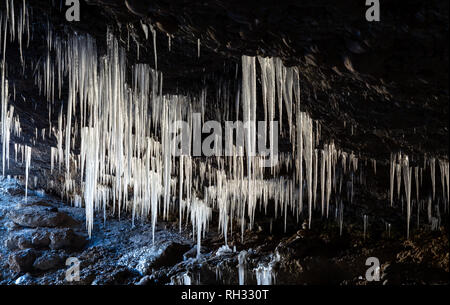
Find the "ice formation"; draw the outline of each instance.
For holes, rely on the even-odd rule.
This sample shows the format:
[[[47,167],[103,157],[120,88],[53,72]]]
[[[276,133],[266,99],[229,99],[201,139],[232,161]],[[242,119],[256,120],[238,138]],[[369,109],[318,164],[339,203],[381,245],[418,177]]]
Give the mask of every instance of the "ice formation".
[[[246,261],[247,251],[244,250],[240,252],[238,256],[238,271],[239,281],[239,285],[245,285],[246,264]]]
[[[28,189],[28,182],[29,170],[31,162],[31,147],[29,146],[25,146],[25,201],[27,201]]]
[[[134,220],[150,219],[154,238],[157,219],[169,219],[170,215],[178,215],[179,231],[191,224],[199,256],[201,241],[209,227],[213,208],[218,211],[218,229],[227,245],[230,234],[239,229],[243,240],[245,230],[254,226],[255,212],[273,210],[275,218],[282,217],[286,228],[289,213],[301,224],[304,220],[310,229],[315,214],[327,218],[334,215],[342,235],[346,205],[353,203],[356,188],[364,182],[363,156],[344,151],[332,142],[322,139],[321,124],[301,108],[301,70],[297,67],[286,67],[280,58],[242,56],[241,66],[236,68],[237,86],[232,86],[224,80],[215,80],[221,94],[210,98],[207,86],[196,95],[164,94],[163,75],[158,69],[156,30],[152,25],[141,24],[146,37],[153,40],[154,68],[146,64],[127,65],[125,49],[110,30],[106,35],[106,55],[99,56],[95,39],[86,34],[68,33],[63,38],[47,25],[47,49],[40,62],[27,67],[23,52],[30,40],[32,31],[31,15],[25,3],[14,10],[14,0],[8,0],[7,11],[0,14],[2,51],[1,72],[1,115],[2,175],[7,172],[11,136],[21,138],[20,121],[9,101],[16,96],[7,78],[6,52],[7,40],[17,40],[23,69],[33,69],[35,83],[44,97],[49,113],[49,127],[41,130],[41,138],[56,139],[49,153],[50,173],[64,175],[63,197],[86,210],[86,225],[89,235],[93,234],[95,213],[99,213],[106,219],[106,209],[116,214],[129,213]],[[406,198],[406,232],[409,237],[411,212],[426,205],[429,222],[437,216],[435,180],[440,180],[443,204],[449,212],[449,160],[432,158],[419,167],[406,153],[392,152],[389,162],[389,182],[386,203],[391,206],[399,204],[402,195]],[[247,123],[242,145],[234,144],[230,146],[231,156],[217,156],[199,159],[194,157],[196,151],[194,130],[209,119],[234,119]],[[265,156],[256,154],[258,136],[256,126],[259,110],[263,115],[268,136],[263,139],[265,145],[273,143],[278,134],[272,121],[279,120],[279,133],[293,145],[291,151],[276,154],[270,144],[270,166],[264,168]],[[178,121],[187,121],[191,131],[182,136],[189,148],[177,157],[172,137]],[[20,153],[26,167],[26,188],[31,159],[31,143],[14,145],[15,161]],[[433,191],[430,203],[426,193],[419,193],[424,170],[430,170]],[[264,266],[257,271],[260,284],[270,282],[271,278]],[[368,158],[375,175],[381,163]],[[62,88],[68,87],[67,101],[62,100]],[[435,174],[435,162],[439,163],[440,177]],[[411,184],[415,184],[415,200],[412,200]],[[364,215],[364,237],[368,220]],[[57,122],[51,122],[52,113],[57,117]],[[33,141],[39,141],[37,128]],[[196,55],[200,58],[200,39]],[[207,117],[215,113],[216,118]]]

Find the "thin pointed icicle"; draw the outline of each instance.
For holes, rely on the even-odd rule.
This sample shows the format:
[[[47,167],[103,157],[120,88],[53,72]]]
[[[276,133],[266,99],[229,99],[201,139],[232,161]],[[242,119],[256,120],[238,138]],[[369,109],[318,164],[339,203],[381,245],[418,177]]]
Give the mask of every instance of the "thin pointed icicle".
[[[98,171],[98,147],[97,143],[99,142],[97,131],[95,128],[84,127],[81,132],[81,140],[84,144],[81,154],[85,156],[86,164],[86,172],[84,181],[85,185],[84,197],[86,213],[86,226],[90,238],[92,234],[94,213],[97,187]]]
[[[325,150],[321,150],[321,173],[320,177],[321,181],[321,212],[322,216],[324,216],[325,210],[324,203],[325,205],[325,177],[326,163],[326,159],[325,154],[326,154]]]
[[[247,125],[245,138],[246,142],[247,164],[247,184],[248,193],[247,208],[250,221],[250,229],[253,225],[254,217],[254,213],[256,206],[256,199],[254,195],[254,185],[255,169],[254,158],[256,146],[256,74],[255,59],[254,57],[242,56],[242,102],[244,122]],[[242,221],[242,233],[243,231],[243,219]]]
[[[181,234],[182,228],[182,214],[184,205],[183,202],[183,190],[184,170],[184,157],[182,154],[179,158],[180,165],[179,166],[179,231]]]
[[[390,204],[391,208],[393,206],[394,188],[394,184],[395,166],[395,154],[391,153],[390,158]]]
[[[199,258],[201,253],[201,238],[205,235],[211,215],[212,211],[210,207],[209,207],[203,202],[197,199],[194,199],[191,206],[191,220],[193,228],[193,235],[197,234],[197,258]]]
[[[312,190],[313,186],[312,171],[313,167],[312,160],[313,156],[312,137],[313,137],[312,132],[312,120],[304,113],[301,114],[303,115],[302,122],[302,130],[305,143],[305,151],[304,158],[305,156],[306,177],[308,193],[308,228],[311,229],[312,211]]]
[[[314,208],[316,207],[317,195],[317,186],[318,180],[317,182],[318,172],[318,149],[314,149],[314,166],[313,175],[314,173],[313,182],[313,198]]]
[[[8,81],[5,77],[6,64],[4,60],[1,66],[2,73],[1,78],[1,126],[2,148],[2,175],[5,176],[5,168],[6,160],[8,156],[7,154],[7,150],[9,146],[9,128],[7,111],[8,103]],[[3,34],[6,36],[6,33]]]
[[[446,172],[445,167],[445,162],[443,160],[439,159],[438,162],[439,162],[439,166],[441,175],[441,179],[442,193],[442,197],[444,201],[446,200],[445,183],[446,178],[445,177]]]
[[[446,181],[447,191],[447,204],[449,204],[450,202],[450,193],[449,176],[450,178],[449,169],[449,163],[450,162],[446,161],[444,163],[445,183]]]
[[[148,30],[148,26],[144,23],[141,20],[141,26],[145,36],[146,40],[148,40],[149,36]]]
[[[29,170],[31,162],[31,147],[29,146],[25,146],[25,202],[27,201],[28,187],[28,182]]]
[[[299,189],[299,193],[298,212],[301,213],[303,209],[303,149],[303,126],[302,119],[303,121],[303,116],[301,112],[300,112],[298,113],[297,114],[297,165],[297,170]]]
[[[416,201],[419,206],[419,168],[417,165],[414,169],[415,180],[416,190]]]
[[[401,173],[401,167],[402,157],[401,153],[399,153],[397,159],[399,163],[396,164],[396,169],[397,187],[397,199],[400,199],[401,181],[402,176]]]
[[[411,179],[412,169],[409,165],[409,161],[408,156],[404,156],[403,159],[402,163],[402,167],[406,197],[407,211],[407,238],[409,239],[410,224],[411,212]]]
[[[435,181],[436,177],[435,170],[435,163],[436,159],[434,157],[430,159],[430,170],[432,185],[432,195],[433,201],[435,198]]]
[[[239,253],[238,258],[238,269],[239,281],[239,285],[245,285],[245,277],[246,261],[247,251],[243,250]]]
[[[157,54],[156,37],[156,31],[152,25],[150,25],[150,29],[152,34],[153,42],[154,60],[155,70],[158,70],[157,61]]]
[[[368,215],[363,215],[363,236],[365,240],[366,238],[368,223]]]
[[[170,53],[171,51],[171,46],[172,44],[171,39],[171,35],[167,34],[168,38],[168,49]]]
[[[285,77],[283,91],[283,98],[285,102],[285,106],[288,117],[289,135],[289,136],[292,141],[292,131],[293,127],[292,122],[292,108],[293,98],[292,94],[294,77],[293,75],[294,73],[294,69],[292,68],[284,68],[285,72]]]
[[[327,168],[326,166],[327,171],[326,188],[326,216],[328,219],[329,211],[329,206],[331,193],[332,185],[332,156],[333,144],[328,144],[330,145],[327,145],[325,150],[327,151],[326,158]]]

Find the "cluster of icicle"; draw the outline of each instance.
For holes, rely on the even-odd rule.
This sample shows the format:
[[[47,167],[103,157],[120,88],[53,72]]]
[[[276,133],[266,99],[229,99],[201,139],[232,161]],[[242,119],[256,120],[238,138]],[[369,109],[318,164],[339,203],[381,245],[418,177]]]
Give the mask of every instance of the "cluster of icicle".
[[[107,32],[107,53],[103,56],[98,56],[96,42],[90,35],[72,34],[65,38],[58,37],[48,23],[47,28],[47,53],[41,62],[31,64],[37,86],[46,98],[49,115],[48,137],[56,137],[57,146],[50,149],[51,171],[61,172],[65,175],[63,195],[74,200],[74,205],[85,208],[88,234],[92,234],[95,212],[102,212],[105,220],[107,209],[119,215],[125,211],[131,213],[132,219],[151,220],[153,236],[158,218],[167,219],[172,212],[179,213],[179,226],[191,224],[198,243],[197,250],[200,255],[200,242],[208,228],[213,208],[219,211],[219,229],[228,245],[228,235],[233,232],[234,219],[239,224],[242,238],[246,228],[252,228],[257,207],[267,212],[269,202],[273,202],[275,215],[284,217],[285,229],[288,212],[298,220],[303,216],[307,226],[311,227],[313,212],[328,218],[334,204],[334,217],[338,221],[342,233],[344,202],[353,203],[354,184],[364,184],[363,171],[356,155],[337,148],[333,142],[325,143],[321,140],[321,125],[300,108],[300,75],[298,67],[286,67],[280,59],[243,56],[238,90],[218,80],[220,105],[207,102],[207,87],[196,96],[173,95],[163,94],[163,74],[157,71],[156,30],[150,26],[154,49],[154,69],[145,63],[131,66],[132,76],[130,81],[127,76],[126,52],[111,32]],[[233,156],[198,159],[193,157],[193,133],[183,133],[190,148],[181,156],[175,156],[171,132],[177,121],[185,121],[192,127],[199,112],[203,124],[207,113],[216,113],[218,118],[242,120],[250,126],[245,132],[245,146],[232,146]],[[3,47],[1,107],[3,171],[9,160],[9,134],[13,125],[15,135],[20,133],[20,125],[13,117],[14,108],[8,105],[9,98],[5,56],[7,34],[18,39],[21,49],[23,37],[30,39],[29,14],[25,4],[16,21],[12,7],[14,3],[10,0],[7,12],[1,14]],[[292,142],[292,151],[278,154],[272,161],[271,167],[262,167],[263,156],[255,155],[257,111],[263,111],[265,122],[279,120],[281,134]],[[391,203],[393,190],[393,174],[397,174],[398,191],[403,171],[408,206],[408,233],[409,227],[412,171],[405,155],[391,159]],[[31,147],[17,147],[26,161],[26,177],[30,166]],[[448,204],[448,161],[439,160],[443,182],[446,178]],[[258,73],[261,85],[262,109],[257,109],[257,87]],[[275,136],[273,125],[267,124],[269,135],[264,141],[271,144]],[[68,88],[68,99],[64,106],[60,106],[63,86]],[[58,115],[57,125],[53,127],[51,119],[53,113]],[[147,38],[149,26],[141,24]],[[235,101],[234,113],[229,105],[231,100]],[[218,107],[225,110],[218,114]],[[266,281],[263,273],[260,281]],[[45,138],[45,129],[40,135]],[[377,164],[373,161],[374,173]],[[280,173],[294,173],[284,176]],[[39,136],[36,128],[35,139]]]
[[[393,206],[394,202],[395,184],[396,186],[397,200],[401,201],[402,207],[406,200],[407,230],[407,236],[409,239],[410,226],[412,210],[415,204],[417,211],[417,224],[419,225],[420,210],[426,207],[429,224],[433,224],[433,228],[437,227],[436,222],[440,222],[440,209],[442,204],[445,212],[449,213],[449,163],[447,160],[437,159],[433,157],[429,159],[424,156],[422,168],[418,165],[414,166],[410,165],[410,158],[406,155],[400,152],[396,154],[392,153],[390,159],[390,205]],[[420,196],[419,191],[422,185],[424,172],[429,167],[432,190],[432,194],[425,198]],[[440,178],[442,189],[442,197],[435,201],[436,193],[436,161],[439,161]],[[405,198],[401,197],[402,179],[403,177],[403,186]],[[412,188],[413,180],[415,187],[415,197]],[[433,206],[434,204],[435,213],[433,213]]]
[[[277,251],[270,256],[270,261],[267,263],[259,263],[257,267],[253,269],[254,274],[256,279],[257,285],[271,285],[276,284],[276,274],[274,266],[279,262],[281,258]],[[238,271],[239,285],[245,285],[247,282],[247,255],[249,254],[244,250],[238,253]]]
[[[250,128],[246,129],[245,147],[233,147],[234,157],[217,157],[217,164],[212,166],[211,160],[193,162],[192,151],[193,134],[183,134],[191,147],[182,156],[174,157],[174,149],[170,133],[176,121],[183,120],[192,126],[196,113],[200,113],[204,122],[206,93],[202,92],[199,97],[162,94],[163,75],[144,63],[133,66],[131,85],[126,78],[127,68],[125,50],[121,48],[112,33],[108,32],[106,55],[99,58],[95,42],[89,35],[73,35],[66,40],[58,39],[49,30],[49,46],[55,53],[56,63],[44,80],[57,80],[56,86],[49,86],[59,92],[64,82],[69,86],[68,101],[65,113],[60,108],[57,127],[49,127],[57,140],[57,146],[51,149],[51,168],[65,171],[64,196],[74,196],[76,205],[82,204],[76,194],[81,193],[85,208],[88,233],[92,232],[95,211],[102,211],[105,218],[107,208],[120,215],[123,210],[130,212],[133,220],[151,218],[153,232],[159,215],[165,219],[178,207],[181,230],[183,220],[190,220],[199,243],[205,231],[213,207],[219,210],[219,227],[227,243],[227,235],[233,231],[233,219],[239,220],[243,236],[248,218],[249,228],[253,227],[255,211],[258,203],[267,211],[269,201],[275,201],[275,213],[287,217],[288,209],[298,217],[307,206],[309,227],[314,209],[320,209],[322,215],[328,216],[332,192],[340,192],[343,184],[352,197],[353,183],[353,172],[357,170],[357,157],[337,149],[332,142],[318,149],[320,138],[320,125],[312,120],[307,113],[300,111],[300,86],[298,69],[285,67],[280,59],[258,58],[262,82],[264,113],[267,121],[275,120],[275,108],[277,106],[280,120],[287,114],[288,134],[293,144],[293,152],[278,155],[271,168],[266,169],[260,166],[263,157],[255,155],[256,139],[256,97],[257,65],[255,57],[243,56],[241,91],[235,92],[237,104],[235,116],[237,120],[241,109],[244,122],[250,122]],[[296,173],[292,178],[278,175],[282,169],[292,170]],[[80,142],[80,154],[74,155],[74,148],[78,138]],[[268,126],[269,132],[268,142],[274,138],[272,126]],[[265,172],[270,172],[275,178],[264,179]],[[246,155],[238,155],[239,149],[245,149]],[[74,182],[81,176],[81,187]]]
[[[56,54],[56,65],[51,65],[50,75],[43,80],[58,80],[56,87],[50,86],[60,92],[65,80],[69,87],[67,108],[65,118],[62,107],[59,112],[57,128],[50,126],[57,140],[57,147],[51,148],[51,171],[58,165],[58,170],[65,169],[64,195],[69,196],[81,193],[86,211],[86,222],[89,235],[92,231],[95,211],[102,211],[106,219],[106,209],[110,208],[119,215],[124,210],[131,212],[133,220],[151,218],[153,233],[159,213],[165,220],[173,208],[173,197],[176,191],[177,179],[173,177],[175,159],[172,155],[174,148],[171,140],[170,127],[176,120],[185,120],[195,107],[187,97],[162,95],[162,74],[144,64],[138,64],[133,67],[133,74],[131,85],[127,84],[126,75],[127,69],[125,51],[119,47],[118,42],[112,34],[108,33],[107,42],[108,52],[104,57],[98,58],[95,41],[88,35],[73,35],[66,41],[56,38],[48,40],[52,42],[50,46]],[[180,176],[185,175],[185,188],[180,187],[180,192],[185,193],[188,201],[184,200],[180,206],[180,211],[186,208],[191,216],[191,221],[199,240],[206,230],[211,208],[191,194],[192,160],[182,156]],[[78,138],[80,142],[80,154],[76,155],[72,153]],[[75,182],[77,176],[81,177],[82,183],[80,190]],[[81,206],[81,198],[75,195],[75,205]]]
[[[9,169],[10,161],[10,153],[11,131],[16,138],[21,136],[21,130],[19,118],[14,115],[14,106],[10,104],[11,94],[9,90],[9,83],[7,77],[7,64],[6,60],[7,42],[17,42],[19,46],[20,61],[23,69],[23,74],[25,71],[25,63],[23,55],[24,37],[27,36],[27,47],[30,40],[30,15],[28,7],[25,0],[21,1],[18,10],[18,15],[16,15],[16,10],[14,7],[15,2],[12,0],[5,0],[6,11],[0,11],[0,25],[1,61],[0,66],[1,72],[1,78],[0,82],[1,88],[1,127],[2,157],[2,175],[5,176],[5,168]],[[15,159],[16,163],[18,150],[22,153],[22,164],[25,156],[26,170],[26,181],[25,198],[27,197],[28,181],[28,175],[31,159],[31,146],[14,144],[15,152]],[[12,97],[14,101],[16,98],[16,91],[14,86]]]

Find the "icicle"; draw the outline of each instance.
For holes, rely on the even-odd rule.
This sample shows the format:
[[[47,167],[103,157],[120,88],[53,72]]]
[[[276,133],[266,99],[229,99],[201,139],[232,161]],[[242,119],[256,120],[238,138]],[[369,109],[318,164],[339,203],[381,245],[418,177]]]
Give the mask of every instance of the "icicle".
[[[419,202],[419,167],[416,166],[414,169],[415,178],[416,192],[416,200],[418,204]]]
[[[339,226],[340,236],[342,236],[343,226],[343,221],[344,209],[344,205],[342,201],[340,202],[339,215]]]
[[[141,21],[141,26],[145,36],[146,40],[148,40],[149,33],[148,32],[148,26]]]
[[[270,267],[260,266],[259,267],[255,269],[256,278],[257,282],[257,285],[272,285],[272,271]]]
[[[8,81],[5,77],[5,61],[4,59],[1,65],[2,72],[1,81],[1,125],[2,147],[2,175],[5,176],[5,167],[6,161],[9,157],[9,154],[7,153],[9,146],[9,122],[7,110],[8,104]],[[6,38],[6,31],[4,35]]]
[[[156,38],[156,31],[152,25],[150,25],[150,29],[152,34],[153,41],[153,45],[154,57],[155,70],[158,70],[157,61],[157,55]]]
[[[406,195],[407,211],[407,238],[409,239],[410,220],[411,214],[411,178],[412,168],[409,167],[409,161],[408,156],[404,156],[403,158],[402,165],[403,174],[405,191]]]
[[[439,160],[439,164],[441,176],[442,195],[444,202],[446,199],[446,191],[445,187],[446,175],[446,162],[440,159]],[[448,197],[448,194],[447,195]]]
[[[446,182],[447,190],[447,204],[449,204],[450,202],[450,193],[449,176],[450,178],[449,169],[449,163],[447,160],[444,164],[444,169]]]
[[[366,239],[366,235],[368,223],[368,215],[363,215],[363,221],[364,225],[363,232],[364,239]]]
[[[401,181],[401,164],[396,164],[396,169],[397,187],[397,198],[400,199],[400,195]],[[400,153],[397,160],[401,163],[402,161],[402,157]]]
[[[254,215],[254,211],[256,207],[256,201],[253,193],[254,191],[254,184],[255,166],[253,162],[255,153],[256,137],[256,74],[255,59],[254,57],[242,56],[242,94],[244,123],[246,124],[246,137],[247,169],[248,213],[250,220],[250,229],[253,225]],[[242,225],[241,230],[243,235],[244,225],[244,216],[242,213],[241,217]]]
[[[93,128],[86,127],[81,130],[81,138],[83,150],[81,151],[81,155],[85,157],[86,163],[86,171],[84,183],[85,187],[84,193],[84,197],[86,212],[86,226],[90,238],[92,234],[94,213],[96,193],[97,189],[98,169],[99,162],[98,153],[98,144],[99,140],[97,130]]]
[[[394,176],[396,167],[395,162],[395,155],[392,153],[391,152],[390,159],[390,202],[391,208],[393,205],[394,187]]]
[[[321,182],[321,208],[322,216],[324,216],[324,211],[325,211],[324,207],[325,201],[325,180],[326,156],[325,158],[326,153],[325,150],[321,150],[321,176],[320,174]]]
[[[308,228],[312,227],[311,226],[312,212],[312,190],[313,186],[312,175],[313,166],[312,161],[313,154],[312,139],[313,138],[312,133],[312,120],[304,113],[301,114],[303,115],[302,122],[302,130],[305,143],[305,153],[304,158],[305,156],[306,174],[306,178],[308,189],[308,211],[309,215],[308,220]]]
[[[325,149],[327,153],[326,155],[327,171],[326,193],[326,215],[328,219],[329,208],[329,204],[331,192],[331,187],[332,187],[331,183],[332,167],[332,153],[333,145],[331,144],[325,147],[327,148]]]
[[[431,158],[430,161],[430,170],[432,185],[432,195],[433,201],[435,198],[435,165],[435,158]]]
[[[247,251],[244,250],[240,252],[238,256],[238,267],[239,281],[239,285],[245,285],[245,281],[246,265],[246,261]]]
[[[57,156],[56,154],[57,152],[55,148],[53,147],[50,148],[51,152],[51,158],[50,156],[51,165],[51,173],[53,173],[54,165],[55,157]]]
[[[29,170],[31,162],[31,147],[29,146],[25,146],[25,156],[26,154],[25,161],[25,203],[27,200],[28,186],[28,182]]]
[[[318,165],[318,149],[314,149],[314,167],[313,171],[314,175],[313,180],[313,196],[314,208],[316,207],[317,195],[317,189]]]
[[[197,258],[199,258],[201,253],[201,239],[205,234],[211,215],[212,210],[206,204],[199,200],[194,198],[191,205],[191,220],[193,228],[193,235],[197,234]]]
[[[170,53],[171,51],[171,35],[167,34],[168,38],[168,49]]]

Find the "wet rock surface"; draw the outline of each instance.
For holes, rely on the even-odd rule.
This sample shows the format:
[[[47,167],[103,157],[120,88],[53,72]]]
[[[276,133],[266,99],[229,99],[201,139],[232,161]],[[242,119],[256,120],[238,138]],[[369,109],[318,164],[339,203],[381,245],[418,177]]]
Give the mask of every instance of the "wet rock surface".
[[[48,251],[50,252],[46,252],[36,259],[33,264],[33,268],[38,270],[45,271],[53,269],[57,269],[63,266],[64,266],[65,260],[67,256],[64,252]]]
[[[25,272],[30,270],[36,258],[36,252],[30,249],[26,249],[28,250],[20,250],[10,254],[8,261],[9,267],[14,271],[19,273],[21,272]]]
[[[9,219],[15,223],[20,226],[27,227],[57,227],[70,226],[76,224],[75,220],[66,214],[60,212],[54,207],[42,205],[38,203],[39,204],[33,205],[24,205],[20,204],[15,208],[9,211]]]
[[[331,218],[314,224],[311,230],[305,228],[298,230],[298,226],[289,226],[284,234],[282,219],[274,221],[270,230],[263,218],[256,222],[257,230],[246,230],[243,242],[238,232],[228,237],[229,246],[223,246],[223,239],[213,228],[217,225],[212,222],[210,232],[202,241],[201,255],[197,258],[197,246],[188,229],[178,233],[178,222],[159,222],[153,245],[150,222],[136,223],[134,227],[128,218],[119,220],[111,214],[104,225],[101,217],[96,217],[92,239],[87,240],[84,225],[84,209],[66,206],[50,197],[32,194],[29,198],[29,205],[42,200],[62,213],[77,221],[78,225],[67,228],[4,226],[9,220],[7,210],[16,208],[24,200],[23,196],[13,196],[3,190],[0,197],[1,224],[0,237],[0,264],[2,272],[0,284],[33,285],[73,284],[78,285],[155,285],[202,284],[261,284],[318,284],[353,285],[448,284],[449,262],[448,233],[445,225],[435,232],[425,228],[416,231],[410,240],[406,240],[402,232],[380,233],[377,225],[373,224],[364,237],[361,226],[351,224],[343,228],[342,235],[335,220]],[[376,257],[380,263],[380,281],[366,281],[367,266],[365,261],[370,257]],[[80,263],[79,281],[67,282],[66,275],[68,258],[76,258]],[[18,188],[22,187],[13,180],[3,179],[1,184],[13,184]],[[348,222],[356,222],[349,213]],[[347,208],[358,210],[356,206]]]

